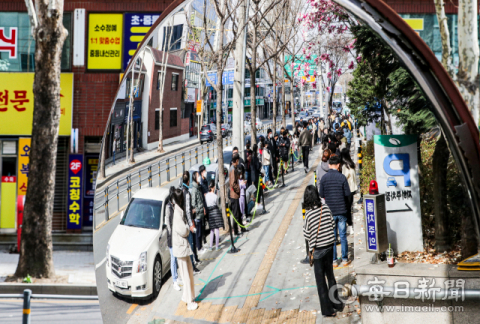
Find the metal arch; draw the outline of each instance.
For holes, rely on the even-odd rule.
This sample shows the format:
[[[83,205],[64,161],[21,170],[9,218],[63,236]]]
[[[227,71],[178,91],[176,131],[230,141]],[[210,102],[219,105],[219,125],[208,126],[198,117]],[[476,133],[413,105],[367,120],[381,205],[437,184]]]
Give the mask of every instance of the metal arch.
[[[466,104],[453,81],[430,49],[416,32],[415,33],[397,13],[381,0],[333,0],[339,5],[346,9],[350,14],[373,29],[392,49],[406,68],[414,77],[432,104],[434,114],[439,122],[446,137],[451,151],[461,172],[463,181],[468,194],[476,226],[477,236],[480,230],[480,146],[478,129]]]

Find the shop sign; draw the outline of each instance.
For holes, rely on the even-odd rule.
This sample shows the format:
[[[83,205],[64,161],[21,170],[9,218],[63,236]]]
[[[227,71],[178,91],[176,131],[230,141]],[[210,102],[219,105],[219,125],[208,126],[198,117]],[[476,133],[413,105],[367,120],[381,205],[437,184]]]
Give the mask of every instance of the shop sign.
[[[94,196],[95,192],[96,180],[98,168],[99,154],[89,153],[91,154],[85,154],[85,180],[84,185],[83,208],[83,226],[93,226],[93,216]]]
[[[82,192],[83,160],[83,154],[69,154],[68,189],[67,226],[67,229],[82,229],[82,221],[81,217],[82,213]]]
[[[122,52],[123,30],[123,14],[89,14],[89,23],[88,46],[87,54],[88,56],[87,68],[91,70],[120,70],[122,67]]]
[[[9,37],[7,37],[6,32],[7,31],[5,27],[0,27],[0,52],[7,52],[9,56],[7,57],[10,59],[16,59],[17,57],[17,45],[18,43],[17,38],[18,33],[17,35],[18,30],[17,27],[10,27],[9,30]]]
[[[202,100],[197,100],[196,105],[197,103],[196,108],[197,115],[201,115],[202,107]]]
[[[385,194],[385,199],[388,228],[388,239],[396,253],[400,253],[404,251],[423,251],[423,243],[419,181],[418,170],[417,143],[417,135],[374,135],[376,178],[380,194]]]
[[[131,59],[135,53],[140,43],[148,32],[150,28],[160,16],[160,13],[125,13],[124,18],[124,35],[123,54],[123,70],[126,69]]]
[[[19,145],[18,164],[18,173],[17,171],[18,179],[17,188],[18,196],[25,196],[27,191],[29,171],[29,159],[31,147],[31,138],[19,138],[18,145]]]
[[[186,98],[185,102],[189,102],[190,103],[195,101],[195,88],[186,88]]]
[[[31,135],[33,119],[34,97],[33,91],[34,73],[2,73],[0,80],[0,135]],[[69,136],[72,128],[73,85],[73,73],[62,73],[60,80],[60,103],[61,107],[60,112],[60,120],[59,135]]]

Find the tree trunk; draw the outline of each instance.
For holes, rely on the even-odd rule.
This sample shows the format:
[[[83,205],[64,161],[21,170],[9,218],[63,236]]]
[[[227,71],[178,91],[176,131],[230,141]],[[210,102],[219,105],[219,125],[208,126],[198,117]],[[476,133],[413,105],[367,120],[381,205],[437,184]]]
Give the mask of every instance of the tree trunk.
[[[449,251],[450,247],[448,235],[447,222],[448,218],[447,199],[447,187],[446,183],[447,179],[447,169],[449,157],[449,150],[443,134],[441,134],[436,144],[432,159],[433,175],[433,191],[435,220],[435,250],[438,252]]]
[[[289,79],[291,84],[291,89],[290,96],[291,100],[290,104],[291,112],[292,128],[294,131],[295,133],[295,115],[294,98],[293,87],[294,81],[293,72],[292,70],[292,75]],[[286,125],[285,126],[286,128]]]
[[[282,76],[281,80],[282,86],[282,119],[283,127],[287,128],[286,127],[286,103],[285,84],[284,69],[285,63],[284,58],[285,60],[285,54],[283,51],[281,54],[281,66]],[[292,114],[293,112],[293,107],[292,109]],[[295,126],[295,124],[292,125]]]
[[[52,253],[52,219],[54,196],[56,161],[60,114],[60,83],[62,46],[68,33],[63,24],[63,12],[64,4],[62,0],[56,0],[54,9],[48,9],[49,3],[42,1],[36,1],[38,25],[34,30],[34,37],[36,41],[35,60],[35,74],[33,87],[34,103],[29,179],[25,204],[20,251],[20,256],[15,276],[22,277],[29,275],[39,278],[54,276],[54,269]]]
[[[442,59],[441,61],[443,66],[452,78],[454,78],[454,70],[452,64],[451,50],[450,41],[450,37],[448,27],[447,18],[445,12],[445,5],[443,0],[434,0],[437,18],[439,24],[442,46]]]
[[[276,127],[277,115],[277,105],[276,101],[277,97],[276,92],[276,84],[277,80],[276,67],[276,59],[274,65],[273,85],[273,96],[272,94],[273,102],[273,119],[272,117],[273,125],[273,131],[275,132],[277,125]]]
[[[224,220],[224,223],[228,224],[226,213],[226,190],[229,190],[229,186],[225,182],[225,177],[224,172],[221,172],[223,168],[224,162],[224,158],[222,153],[223,151],[223,141],[221,129],[222,107],[222,97],[223,79],[222,81],[223,70],[218,68],[217,73],[217,82],[218,86],[216,88],[217,93],[216,104],[216,116],[217,138],[217,144],[218,150],[216,151],[221,153],[218,155],[219,177],[219,187],[221,188],[220,192],[222,216]],[[221,41],[222,45],[220,48],[224,47],[223,46],[223,41]],[[219,35],[223,35],[222,31]],[[226,225],[227,229],[228,225]]]
[[[251,75],[250,76],[251,92],[250,90],[251,102],[251,142],[252,146],[257,143],[256,142],[256,136],[257,132],[256,125],[256,92],[255,94],[256,86],[256,79],[255,72],[256,72],[253,68],[253,72],[251,69],[250,71]],[[257,60],[252,57],[252,66],[255,67],[256,61]],[[255,53],[254,55],[251,56],[255,56]]]
[[[458,13],[458,35],[459,57],[459,65],[457,77],[459,89],[473,116],[476,125],[479,125],[479,100],[478,77],[479,52],[477,12],[477,0],[459,0]]]

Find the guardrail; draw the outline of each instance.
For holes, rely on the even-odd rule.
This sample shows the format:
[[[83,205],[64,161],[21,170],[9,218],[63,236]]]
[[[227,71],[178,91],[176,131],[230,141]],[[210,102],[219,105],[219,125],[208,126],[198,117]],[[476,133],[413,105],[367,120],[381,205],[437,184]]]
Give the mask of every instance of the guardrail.
[[[0,298],[17,299],[23,299],[23,311],[22,324],[30,324],[31,306],[31,299],[55,299],[78,300],[98,300],[98,296],[69,295],[61,295],[39,294],[32,294],[32,291],[29,289],[25,289],[23,294],[0,294]]]
[[[174,155],[166,157],[161,160],[139,169],[128,173],[120,178],[117,179],[100,190],[95,191],[94,204],[93,224],[95,231],[99,224],[97,220],[98,213],[104,212],[104,220],[100,223],[106,222],[110,219],[110,215],[121,210],[125,204],[120,205],[120,197],[126,192],[127,198],[129,202],[134,193],[144,187],[149,187],[160,186],[164,183],[168,183],[186,171],[186,164],[188,161],[190,166],[201,163],[206,156],[212,159],[218,154],[217,142],[215,141],[186,150]],[[223,139],[223,148],[232,145],[232,137],[229,136]],[[266,132],[268,128],[272,128],[273,124],[261,126],[256,133]],[[277,122],[277,127],[282,123]]]

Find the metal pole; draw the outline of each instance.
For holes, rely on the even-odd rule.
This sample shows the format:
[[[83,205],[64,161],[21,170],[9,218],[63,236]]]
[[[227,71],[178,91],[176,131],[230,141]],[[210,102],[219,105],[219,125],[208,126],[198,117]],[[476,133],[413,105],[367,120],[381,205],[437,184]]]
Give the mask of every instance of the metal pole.
[[[231,254],[236,253],[240,251],[240,249],[237,249],[234,245],[234,241],[232,231],[232,224],[230,218],[231,215],[229,210],[227,206],[226,211],[227,217],[229,224],[229,230],[231,241],[231,249],[227,252]]]
[[[359,143],[357,157],[358,155],[358,159],[359,173],[362,171],[362,151],[361,140],[359,140],[358,143]],[[360,189],[360,192],[361,196],[357,203],[358,204],[362,204],[363,202],[363,194]]]
[[[22,324],[30,324],[30,320],[31,306],[30,304],[32,292],[30,289],[25,289],[24,292],[23,314],[23,317]]]

